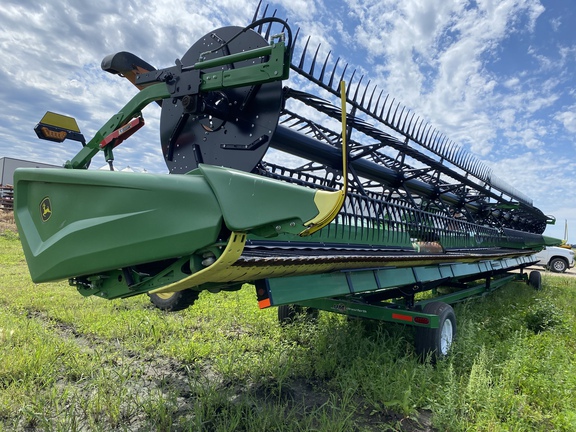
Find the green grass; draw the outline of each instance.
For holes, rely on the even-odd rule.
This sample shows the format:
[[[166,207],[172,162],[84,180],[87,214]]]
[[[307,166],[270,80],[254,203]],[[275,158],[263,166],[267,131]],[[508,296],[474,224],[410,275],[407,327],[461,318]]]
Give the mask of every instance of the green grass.
[[[450,431],[551,430],[576,430],[576,279],[543,274],[544,290],[537,292],[518,281],[486,297],[457,305],[458,336],[451,356],[434,366],[418,362],[413,346],[413,334],[410,327],[352,320],[324,312],[316,323],[301,321],[282,327],[277,322],[275,309],[258,310],[253,287],[247,286],[235,293],[203,294],[192,308],[174,314],[153,309],[146,296],[110,301],[97,298],[84,298],[65,282],[36,285],[31,282],[16,234],[4,232],[0,240],[0,430],[238,431],[310,431],[446,430]]]

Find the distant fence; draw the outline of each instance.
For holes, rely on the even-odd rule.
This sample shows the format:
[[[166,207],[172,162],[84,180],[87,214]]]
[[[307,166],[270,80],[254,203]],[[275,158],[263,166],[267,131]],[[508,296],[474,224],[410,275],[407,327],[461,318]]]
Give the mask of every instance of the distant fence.
[[[0,185],[0,209],[7,211],[13,211],[14,206],[13,208],[14,193],[12,185]]]

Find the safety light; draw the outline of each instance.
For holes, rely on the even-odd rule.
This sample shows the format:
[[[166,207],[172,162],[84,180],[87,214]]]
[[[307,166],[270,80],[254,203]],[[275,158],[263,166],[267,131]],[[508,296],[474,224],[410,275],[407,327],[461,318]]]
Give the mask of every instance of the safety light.
[[[427,325],[430,324],[430,319],[425,317],[415,317],[414,320],[415,323]]]
[[[412,322],[413,320],[412,316],[398,313],[393,313],[392,315],[392,319],[402,321],[408,322]]]
[[[51,112],[46,112],[40,122],[36,125],[34,129],[38,137],[45,140],[56,142],[62,142],[66,139],[69,139],[80,142],[85,146],[85,138],[80,132],[80,130],[75,119],[71,117]]]

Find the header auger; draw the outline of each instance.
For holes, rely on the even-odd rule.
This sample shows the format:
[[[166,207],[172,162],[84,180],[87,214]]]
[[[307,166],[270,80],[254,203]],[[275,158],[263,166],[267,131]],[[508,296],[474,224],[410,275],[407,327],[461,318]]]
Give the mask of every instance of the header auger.
[[[533,262],[532,254],[557,240],[542,236],[547,223],[554,222],[533,205],[530,199],[495,177],[490,169],[387,95],[329,56],[319,62],[319,47],[311,54],[307,40],[296,62],[293,58],[298,37],[282,19],[257,13],[249,27],[222,27],[200,38],[173,67],[158,69],[131,53],[121,52],[104,58],[101,68],[129,79],[140,91],[90,139],[62,170],[24,169],[16,171],[15,215],[33,281],[40,282],[67,279],[81,294],[113,299],[148,293],[160,308],[175,310],[190,305],[201,291],[236,290],[246,282],[255,284],[260,307],[282,306],[280,317],[288,317],[288,304],[312,306],[338,312],[412,324],[441,334],[447,309],[435,302],[417,302],[417,293],[435,289],[442,284],[459,284],[482,277],[502,280],[509,269],[522,269]],[[161,106],[160,145],[170,175],[143,174],[86,170],[91,160],[101,149],[113,169],[113,149],[144,125],[141,110],[153,101]],[[70,120],[49,116],[37,128],[40,137],[81,137],[79,130],[69,128]],[[493,282],[443,300],[454,301],[498,285]],[[316,95],[292,87],[302,80],[319,91]],[[298,165],[273,161],[302,160]],[[287,81],[292,70],[297,77]]]

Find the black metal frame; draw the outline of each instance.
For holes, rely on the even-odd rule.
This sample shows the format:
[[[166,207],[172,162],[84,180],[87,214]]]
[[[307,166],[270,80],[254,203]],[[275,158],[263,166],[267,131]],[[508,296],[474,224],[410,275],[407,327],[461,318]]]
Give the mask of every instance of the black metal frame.
[[[368,195],[368,191],[378,190],[384,200],[396,199],[411,208],[498,229],[509,229],[541,234],[553,219],[534,207],[531,199],[495,176],[491,169],[398,102],[369,82],[363,85],[364,75],[355,82],[356,70],[348,73],[348,64],[340,66],[340,58],[332,61],[330,52],[322,63],[318,62],[320,46],[311,52],[308,37],[297,60],[292,60],[291,69],[320,88],[326,93],[340,99],[340,80],[347,80],[346,101],[351,110],[347,115],[349,152],[349,184],[353,192]],[[312,161],[298,168],[298,172],[317,176],[322,171],[325,176],[324,185],[335,185],[334,180],[341,176],[341,134],[297,114],[290,104],[303,104],[314,109],[328,120],[340,120],[341,109],[320,97],[286,87],[283,94],[285,99],[280,124],[269,146]],[[254,28],[265,37],[270,36],[270,25]],[[268,16],[268,6],[262,11],[262,17]],[[298,31],[291,49],[297,45]],[[260,4],[254,16],[255,21],[259,13]]]

